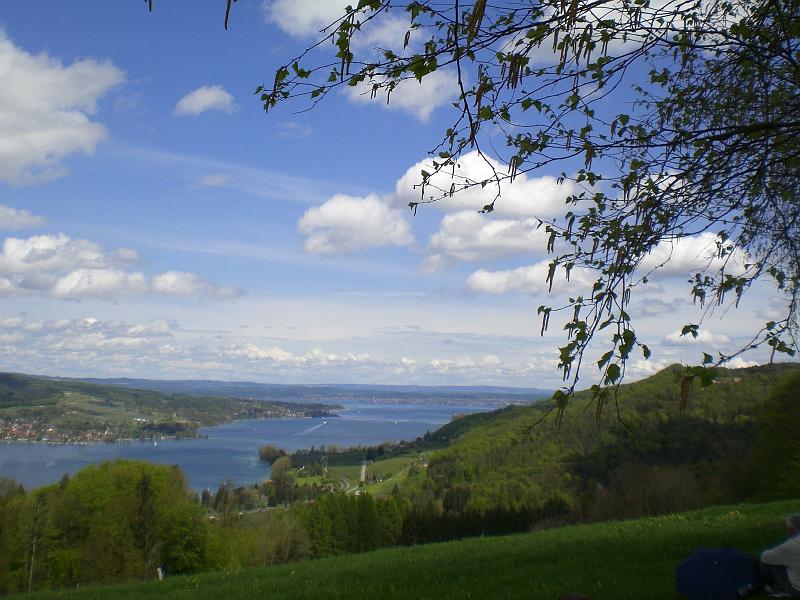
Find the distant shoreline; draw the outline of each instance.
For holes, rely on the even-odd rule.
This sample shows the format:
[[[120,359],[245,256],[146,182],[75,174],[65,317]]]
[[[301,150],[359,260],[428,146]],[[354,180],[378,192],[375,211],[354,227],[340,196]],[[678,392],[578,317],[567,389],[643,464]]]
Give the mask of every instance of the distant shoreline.
[[[193,435],[167,435],[155,437],[126,438],[112,439],[64,440],[51,440],[18,438],[14,439],[6,438],[0,438],[0,442],[8,444],[20,443],[56,446],[122,445],[126,445],[134,443],[156,443],[162,441],[207,440],[209,435],[197,433],[199,429],[218,427],[227,424],[248,421],[281,420],[290,419],[336,419],[341,418],[336,412],[317,415],[301,415],[271,416],[248,418],[237,418],[226,420],[213,424],[202,424],[197,427]],[[330,409],[341,410],[346,410],[345,406],[327,405]]]

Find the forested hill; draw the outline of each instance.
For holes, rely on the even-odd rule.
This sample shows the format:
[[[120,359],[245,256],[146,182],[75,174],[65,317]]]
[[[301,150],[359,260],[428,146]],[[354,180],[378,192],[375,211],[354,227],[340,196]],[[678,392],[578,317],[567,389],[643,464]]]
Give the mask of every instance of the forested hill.
[[[597,409],[588,390],[577,392],[564,418],[563,432],[568,433],[575,428],[583,429],[588,424],[593,429],[604,429],[618,425],[634,425],[642,421],[660,421],[672,417],[697,418],[718,422],[749,420],[768,395],[773,386],[791,373],[800,373],[800,363],[779,363],[738,369],[720,369],[711,386],[703,387],[696,381],[692,387],[686,409],[680,412],[680,381],[685,369],[676,363],[645,379],[620,386],[616,398],[612,393],[602,408],[598,422]],[[473,414],[447,424],[429,435],[429,439],[446,442],[454,441],[472,429],[495,426],[505,423],[516,427],[520,431],[539,421],[553,406],[551,401],[542,401],[528,406],[511,406],[491,412]],[[550,430],[555,426],[555,418],[546,418],[539,429]]]
[[[758,423],[768,411],[767,399],[776,387],[800,375],[799,364],[778,364],[740,369],[721,369],[710,387],[693,386],[685,411],[679,411],[682,368],[676,364],[646,379],[619,387],[617,397],[609,397],[599,416],[588,392],[578,393],[566,411],[561,428],[555,424],[555,411],[545,416],[553,404],[545,402],[464,417],[428,435],[427,440],[450,444],[430,457],[428,470],[407,481],[404,491],[418,503],[440,503],[444,510],[483,510],[538,505],[554,500],[573,511],[605,511],[604,503],[626,503],[614,494],[628,495],[628,506],[634,514],[659,512],[658,506],[640,506],[661,502],[671,510],[746,497],[747,465],[757,440]],[[628,508],[608,507],[609,514],[622,517]],[[800,397],[800,387],[786,392]]]
[[[306,416],[329,416],[335,407],[317,404],[301,404],[272,401],[268,402],[222,397],[200,397],[174,393],[166,394],[154,391],[88,383],[75,380],[59,380],[12,373],[0,373],[0,439],[19,439],[53,441],[106,441],[123,438],[187,437],[195,435],[197,428],[240,418],[252,418]]]

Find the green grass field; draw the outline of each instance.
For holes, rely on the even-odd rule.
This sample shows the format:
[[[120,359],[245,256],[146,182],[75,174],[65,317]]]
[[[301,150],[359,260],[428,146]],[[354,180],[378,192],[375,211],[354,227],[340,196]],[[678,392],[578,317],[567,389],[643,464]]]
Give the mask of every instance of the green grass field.
[[[351,481],[353,485],[357,485],[360,477],[361,467],[360,465],[345,465],[333,467],[330,467],[328,471],[330,476],[335,477],[341,476],[346,478]]]
[[[169,578],[165,581],[26,595],[29,599],[61,598],[83,600],[107,598],[124,599],[168,597],[202,600],[267,598],[274,599],[347,599],[354,598],[409,599],[484,599],[489,598],[554,600],[567,592],[581,592],[596,600],[679,599],[674,582],[675,564],[698,547],[734,546],[751,553],[781,540],[785,533],[783,516],[800,509],[800,501],[752,505],[740,505],[647,519],[565,527],[524,534],[394,549],[303,562],[236,573],[215,573]]]
[[[378,497],[390,494],[394,486],[407,476],[409,466],[420,462],[420,457],[409,455],[405,455],[397,457],[370,462],[366,469],[366,476],[369,482],[373,475],[384,480],[362,486],[364,490]],[[295,469],[291,472],[295,477],[295,481],[299,486],[321,484],[327,481],[338,481],[344,477],[350,484],[350,490],[355,491],[359,484],[361,471],[361,463],[352,465],[339,465],[329,467],[328,476],[302,476],[303,469]]]
[[[412,464],[419,463],[419,459],[415,456],[404,455],[397,457],[383,460],[379,460],[371,463],[367,466],[367,476],[370,477],[373,475],[380,476],[393,476]]]
[[[383,477],[383,480],[366,485],[364,489],[369,493],[377,497],[385,496],[390,494],[395,485],[400,484],[403,480],[407,478],[409,469],[413,464],[419,464],[420,460],[417,456],[404,455],[399,457],[375,462],[368,466],[367,473],[368,478],[374,474],[378,477]]]
[[[295,483],[300,486],[307,485],[318,485],[323,484],[326,480],[326,478],[322,476],[295,476]]]
[[[390,495],[395,486],[401,483],[406,478],[408,470],[406,469],[396,474],[391,478],[368,484],[363,487],[364,491],[376,497],[385,497]]]

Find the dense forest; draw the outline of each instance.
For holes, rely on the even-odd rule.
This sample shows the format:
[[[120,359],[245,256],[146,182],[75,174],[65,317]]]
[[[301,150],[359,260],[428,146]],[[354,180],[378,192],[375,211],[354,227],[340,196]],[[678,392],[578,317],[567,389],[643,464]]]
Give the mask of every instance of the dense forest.
[[[184,477],[178,468],[127,461],[118,461],[85,468],[71,478],[66,477],[57,484],[38,489],[28,495],[7,481],[0,491],[0,558],[0,590],[19,591],[52,587],[63,587],[85,582],[106,582],[153,577],[161,565],[175,573],[192,572],[205,567],[204,552],[206,529],[201,508],[187,493]]]
[[[548,415],[547,402],[461,418],[420,439],[401,445],[412,466],[387,492],[371,496],[363,485],[348,491],[322,485],[299,485],[291,473],[293,457],[306,459],[301,469],[312,468],[320,450],[290,454],[266,446],[262,457],[273,464],[272,480],[247,487],[226,482],[214,493],[192,494],[178,468],[122,460],[90,467],[56,484],[28,492],[8,479],[0,484],[0,593],[154,577],[159,566],[167,575],[218,569],[232,570],[395,546],[531,530],[560,524],[653,515],[741,500],[800,498],[800,484],[795,476],[800,466],[800,365],[775,365],[720,372],[711,386],[694,388],[686,411],[679,411],[679,367],[672,367],[644,381],[623,386],[600,414],[581,397],[572,405],[559,428]],[[399,460],[393,448],[372,449],[376,465]],[[369,448],[351,448],[337,453],[362,460]]]

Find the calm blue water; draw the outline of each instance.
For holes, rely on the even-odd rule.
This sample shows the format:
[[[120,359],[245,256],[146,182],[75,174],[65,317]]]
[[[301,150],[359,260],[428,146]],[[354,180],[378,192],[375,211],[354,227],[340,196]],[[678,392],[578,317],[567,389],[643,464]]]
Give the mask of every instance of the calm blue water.
[[[151,442],[137,442],[130,444],[54,445],[20,442],[0,443],[0,476],[13,478],[29,489],[58,481],[64,473],[73,473],[92,463],[120,458],[128,458],[181,466],[193,490],[216,489],[223,481],[230,479],[242,485],[262,481],[269,474],[269,468],[258,460],[258,448],[265,443],[291,451],[314,446],[337,444],[344,447],[356,445],[375,445],[385,441],[411,440],[450,421],[452,414],[478,412],[489,408],[471,406],[398,404],[382,405],[360,402],[345,405],[347,409],[339,412],[341,418],[316,418],[240,421],[200,430],[202,434],[208,435],[208,440],[159,441],[156,446]]]

